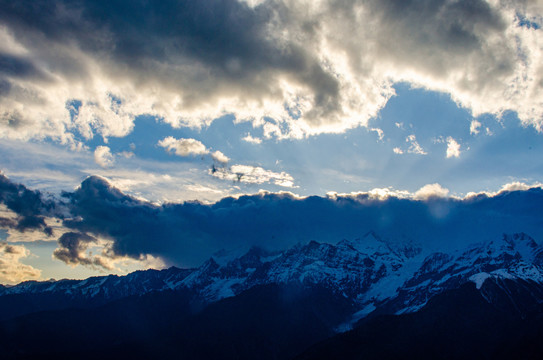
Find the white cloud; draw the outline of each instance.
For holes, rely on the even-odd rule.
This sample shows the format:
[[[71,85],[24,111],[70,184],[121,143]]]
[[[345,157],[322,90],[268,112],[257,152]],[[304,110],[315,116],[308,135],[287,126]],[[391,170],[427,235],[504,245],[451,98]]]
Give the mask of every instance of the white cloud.
[[[369,129],[369,130],[377,133],[379,141],[383,141],[384,137],[384,131],[382,129],[378,128],[373,128]]]
[[[543,184],[539,183],[534,183],[536,184],[529,185],[525,183],[517,181],[514,182],[506,184],[502,187],[498,193],[506,191],[523,191],[536,187],[543,187]]]
[[[216,161],[217,162],[224,164],[228,163],[230,159],[220,151],[216,151],[212,153],[211,154],[212,159]]]
[[[262,142],[263,141],[259,138],[256,138],[251,135],[252,134],[247,134],[247,136],[243,137],[242,140],[253,144],[261,144]]]
[[[460,145],[456,140],[449,136],[446,141],[447,141],[447,145],[446,156],[448,158],[454,157],[458,158],[460,155]]]
[[[95,149],[94,154],[95,163],[104,168],[107,168],[113,166],[115,161],[109,147],[105,146],[99,146]]]
[[[209,150],[200,141],[190,138],[186,138],[176,139],[170,136],[169,136],[158,142],[158,145],[166,149],[169,153],[174,153],[179,156],[184,157],[198,155],[204,155],[209,153]]]
[[[403,149],[400,147],[395,147],[393,148],[393,152],[400,155],[406,153],[414,154],[419,155],[427,155],[427,153],[418,142],[415,135],[411,134],[412,135],[408,135],[405,139],[405,142],[408,143],[407,149]]]
[[[158,145],[164,148],[170,153],[174,153],[179,156],[185,157],[189,156],[206,155],[210,155],[213,160],[219,163],[224,164],[228,163],[230,160],[227,156],[220,151],[216,151],[212,152],[204,144],[197,140],[190,138],[186,138],[176,139],[170,136],[159,141]]]
[[[417,143],[416,137],[413,133],[412,135],[407,136],[405,140],[409,145],[407,152],[409,153],[421,155],[427,155],[427,152],[422,148],[418,142]]]
[[[465,198],[475,197],[481,195],[485,195],[491,197],[498,195],[504,192],[515,191],[524,191],[528,190],[532,188],[543,188],[543,183],[536,182],[530,185],[520,181],[513,181],[515,182],[508,183],[502,186],[499,191],[494,191],[470,192],[465,195]]]
[[[6,243],[0,243],[0,282],[14,284],[22,281],[39,279],[41,275],[41,270],[35,268],[29,265],[21,263],[21,259],[31,256],[30,251],[21,245],[13,245]]]
[[[216,40],[192,36],[191,29],[182,21],[170,22],[171,11],[166,4],[162,13],[155,7],[154,21],[137,21],[127,13],[125,19],[132,32],[128,32],[121,26],[110,26],[117,14],[97,11],[93,2],[80,2],[76,5],[60,6],[65,11],[52,11],[47,21],[33,21],[39,14],[8,6],[0,23],[0,51],[20,70],[1,80],[0,125],[2,137],[21,140],[51,138],[61,143],[76,145],[75,131],[90,139],[97,134],[106,137],[127,135],[132,129],[136,115],[149,114],[175,126],[201,127],[226,114],[233,114],[237,121],[249,121],[262,128],[267,136],[298,138],[321,133],[336,133],[367,124],[394,94],[392,83],[407,82],[418,87],[448,93],[459,104],[470,109],[475,116],[486,112],[499,115],[508,110],[516,111],[522,122],[540,129],[543,124],[543,69],[540,61],[543,56],[543,32],[533,26],[522,26],[520,18],[542,26],[541,8],[537,2],[496,0],[462,2],[443,0],[429,6],[427,1],[411,2],[401,6],[395,1],[371,0],[356,2],[272,0],[250,9],[231,3],[238,16],[230,17],[211,8],[195,8],[203,16],[219,16],[228,32],[216,32],[227,39],[230,46],[215,46]],[[89,15],[80,22],[81,12]],[[201,21],[198,26],[205,27],[209,22]],[[231,48],[248,50],[233,53]],[[169,46],[189,42],[187,46]],[[164,33],[163,27],[173,30]]]
[[[228,168],[221,168],[209,170],[211,175],[220,179],[254,184],[271,183],[280,186],[294,188],[294,178],[286,172],[282,172],[278,173],[258,167],[247,165],[233,165]]]
[[[443,188],[438,182],[433,184],[428,184],[424,186],[418,190],[414,193],[413,198],[417,200],[426,200],[433,197],[447,197],[449,193],[449,189]]]
[[[480,130],[479,130],[482,125],[479,121],[474,119],[474,120],[471,121],[470,126],[470,134],[476,135],[479,134]]]

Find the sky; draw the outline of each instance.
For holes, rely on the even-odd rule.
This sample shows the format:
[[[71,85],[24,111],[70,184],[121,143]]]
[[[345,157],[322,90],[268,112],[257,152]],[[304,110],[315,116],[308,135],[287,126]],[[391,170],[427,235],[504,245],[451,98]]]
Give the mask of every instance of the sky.
[[[538,0],[399,0],[305,1],[273,0],[127,1],[0,0],[0,170],[2,174],[0,205],[0,284],[34,279],[73,278],[169,266],[196,266],[220,249],[232,250],[254,245],[281,248],[313,239],[334,242],[375,229],[393,239],[430,242],[410,224],[429,226],[453,245],[456,239],[442,234],[489,236],[484,231],[530,231],[537,241],[539,221],[534,214],[543,176],[543,2]],[[491,218],[503,204],[503,225]]]

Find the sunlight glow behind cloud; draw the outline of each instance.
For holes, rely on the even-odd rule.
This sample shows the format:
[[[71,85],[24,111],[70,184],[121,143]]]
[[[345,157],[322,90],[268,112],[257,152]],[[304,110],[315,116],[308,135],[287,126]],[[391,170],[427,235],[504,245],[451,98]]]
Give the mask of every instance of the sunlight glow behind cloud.
[[[0,281],[4,283],[9,283],[14,284],[26,280],[34,280],[39,278],[41,274],[41,270],[35,268],[29,265],[23,264],[20,260],[31,256],[30,251],[21,245],[13,245],[5,243],[0,243]]]
[[[209,173],[213,176],[225,180],[258,184],[270,182],[282,187],[288,187],[292,188],[295,187],[294,182],[294,178],[286,172],[281,172],[279,173],[264,169],[262,167],[247,165],[233,165],[229,167],[220,167],[209,170]]]
[[[522,122],[540,129],[543,115],[541,58],[543,53],[543,34],[537,28],[520,25],[519,16],[539,25],[541,21],[540,6],[533,2],[431,0],[420,1],[406,6],[397,1],[366,0],[346,3],[276,0],[247,5],[233,0],[221,2],[198,2],[192,7],[173,1],[139,4],[120,1],[106,13],[101,2],[49,0],[35,6],[3,1],[0,13],[1,62],[0,79],[2,136],[13,139],[49,138],[78,147],[77,133],[87,140],[98,134],[104,138],[125,136],[132,130],[136,115],[149,114],[175,126],[201,127],[226,114],[233,114],[238,121],[251,121],[255,127],[262,127],[265,137],[298,138],[323,133],[336,133],[367,124],[385,105],[394,94],[391,84],[404,81],[428,89],[449,93],[454,100],[471,110],[475,116],[486,112],[499,115],[508,110],[516,111]],[[201,21],[193,22],[197,13]]]

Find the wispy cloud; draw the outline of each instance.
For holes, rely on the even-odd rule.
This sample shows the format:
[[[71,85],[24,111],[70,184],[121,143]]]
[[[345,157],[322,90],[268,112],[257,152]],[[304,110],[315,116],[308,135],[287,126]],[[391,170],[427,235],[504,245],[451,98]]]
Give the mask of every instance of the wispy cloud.
[[[236,182],[242,182],[256,184],[261,184],[270,182],[278,186],[294,188],[294,178],[286,172],[281,172],[279,173],[264,169],[262,167],[246,165],[233,165],[229,167],[212,168],[209,172],[212,176],[225,180]]]
[[[247,134],[246,136],[242,138],[243,141],[248,142],[254,144],[260,144],[262,143],[262,139],[253,137],[251,134]]]
[[[407,152],[410,153],[420,155],[427,155],[427,153],[421,146],[418,142],[415,135],[411,134],[412,135],[407,136],[405,140],[409,145]]]

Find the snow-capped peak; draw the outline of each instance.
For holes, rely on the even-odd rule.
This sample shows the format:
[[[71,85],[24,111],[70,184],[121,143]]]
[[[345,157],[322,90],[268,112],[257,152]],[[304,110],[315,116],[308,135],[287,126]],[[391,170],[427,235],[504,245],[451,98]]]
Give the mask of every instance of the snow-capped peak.
[[[372,231],[358,239],[344,240],[334,244],[313,241],[281,251],[272,252],[256,247],[249,248],[241,255],[224,252],[214,255],[197,269],[177,269],[137,271],[126,276],[93,277],[82,281],[68,280],[41,282],[27,282],[11,287],[0,288],[0,296],[8,294],[41,293],[60,294],[75,299],[92,298],[99,302],[154,291],[188,289],[202,301],[212,302],[225,297],[234,296],[256,285],[297,283],[326,287],[358,304],[361,315],[375,309],[387,309],[392,312],[400,313],[414,311],[423,306],[433,295],[471,281],[476,283],[479,289],[487,278],[518,279],[543,283],[543,251],[536,241],[523,233],[504,236],[494,240],[469,246],[460,251],[426,253],[412,242],[387,242]]]

